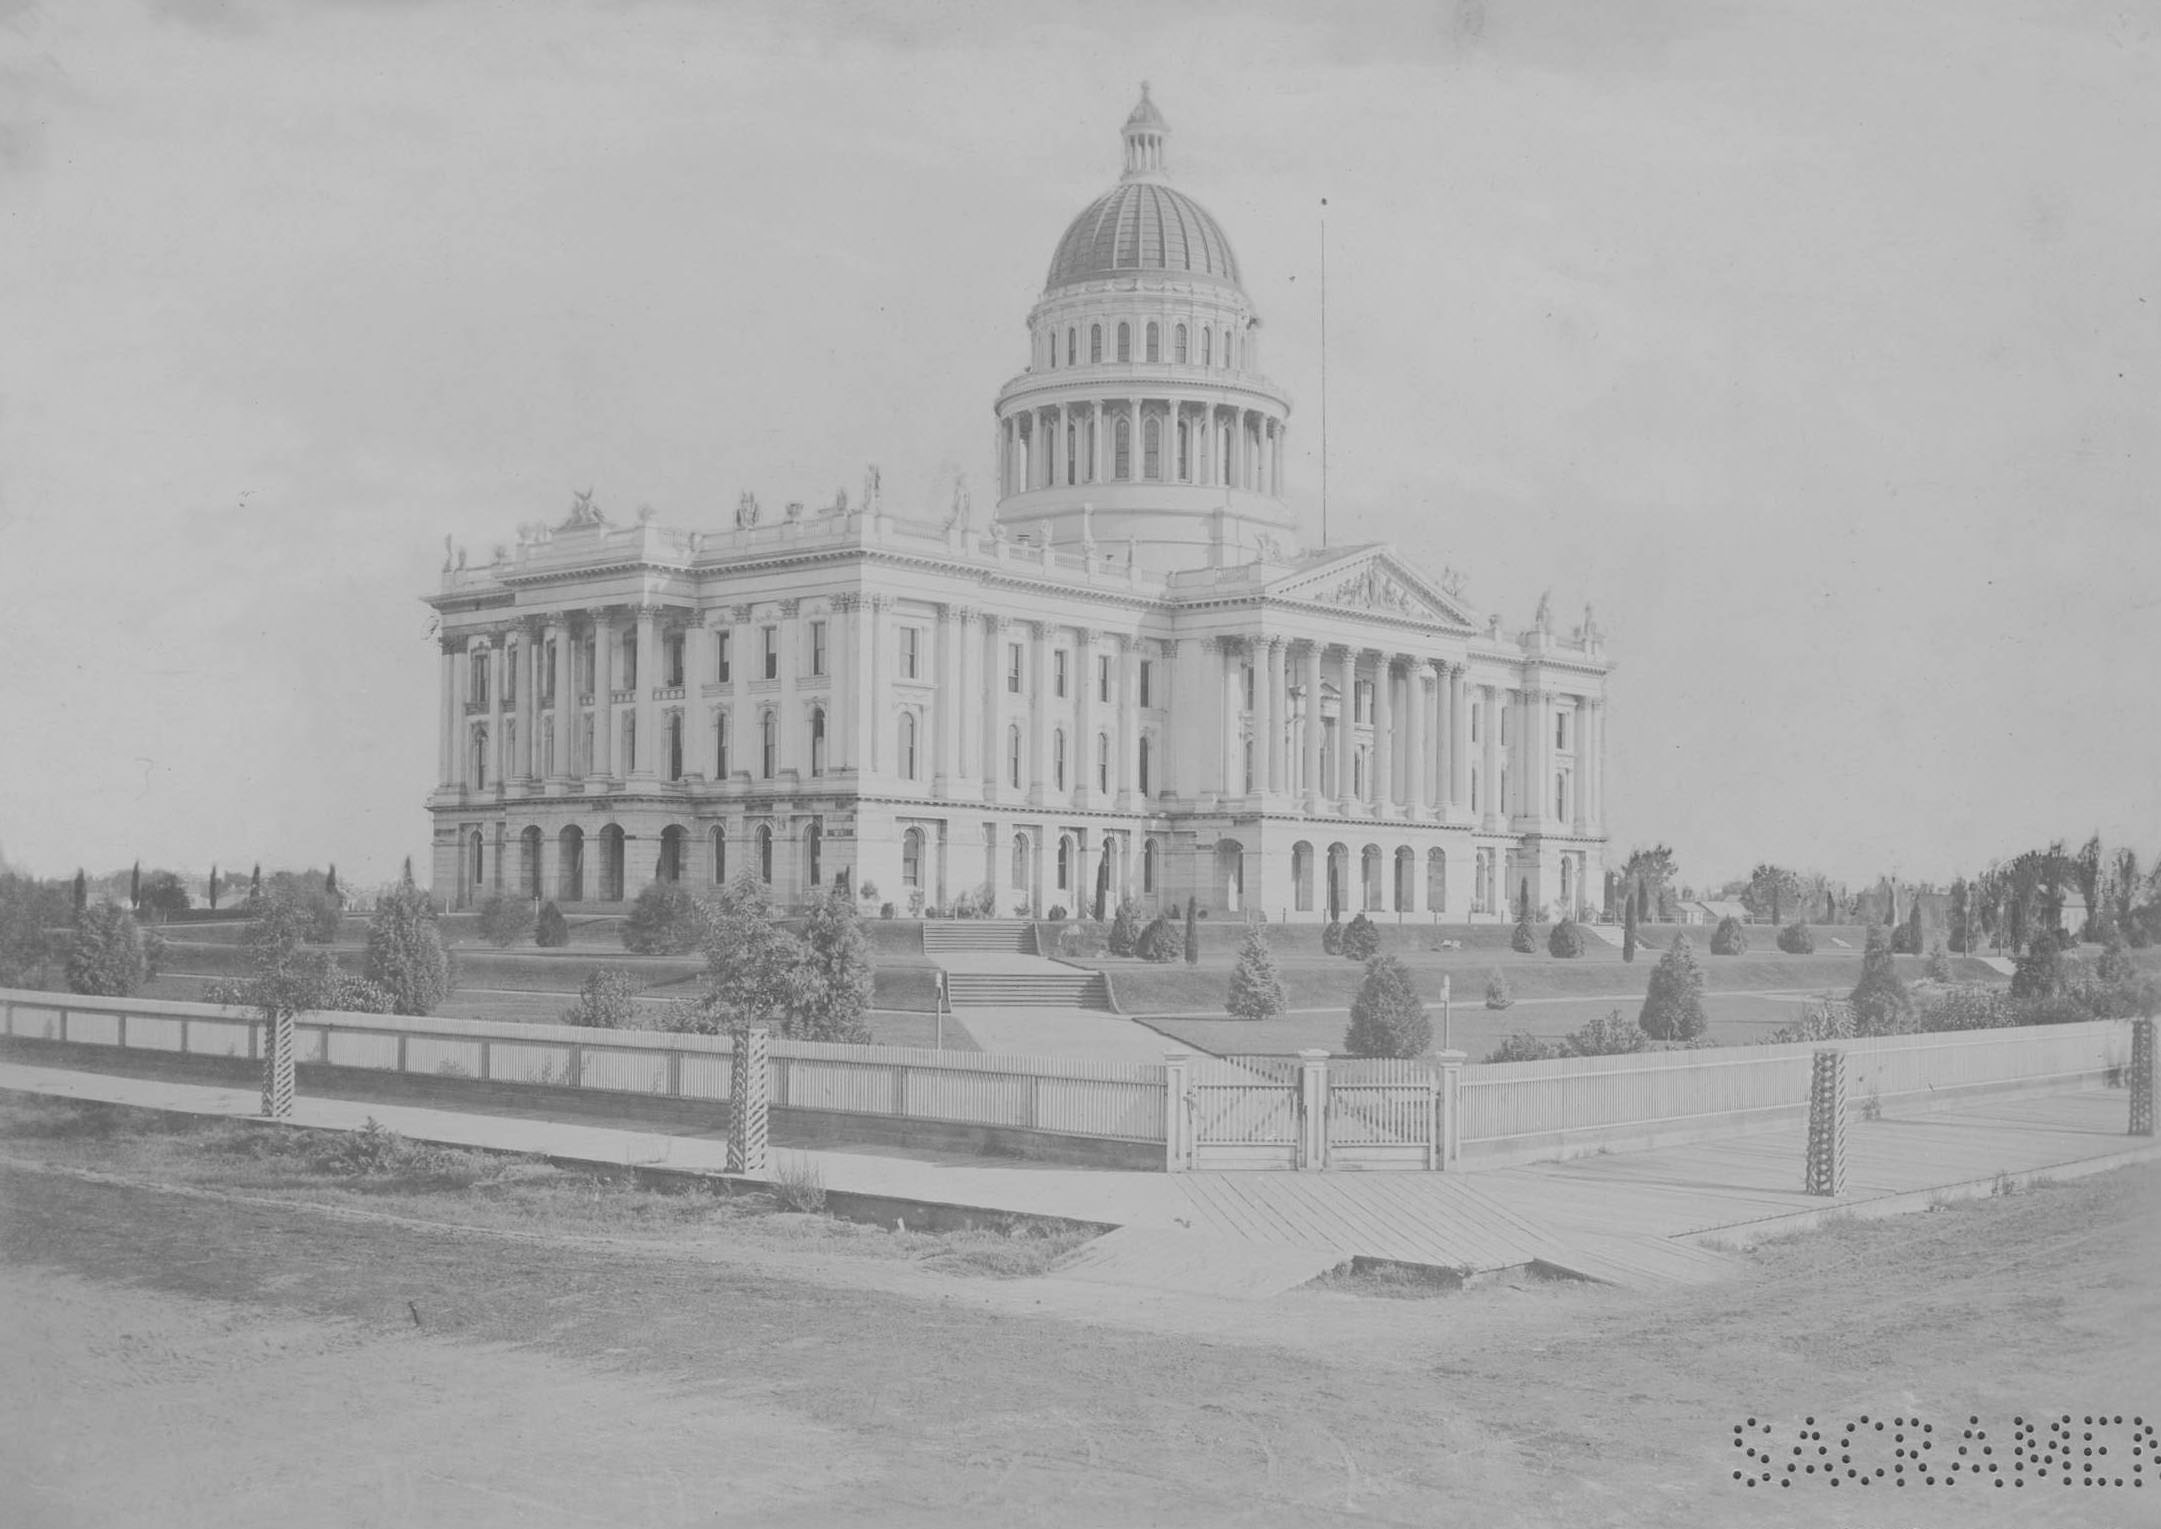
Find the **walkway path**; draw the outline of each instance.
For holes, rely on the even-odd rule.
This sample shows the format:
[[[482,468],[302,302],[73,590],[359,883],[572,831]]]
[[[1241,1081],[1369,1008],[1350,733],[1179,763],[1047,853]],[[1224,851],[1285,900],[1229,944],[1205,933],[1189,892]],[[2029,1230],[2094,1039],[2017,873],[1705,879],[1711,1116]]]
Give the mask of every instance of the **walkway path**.
[[[1718,1251],[1806,1225],[1832,1211],[1872,1215],[1924,1209],[1930,1201],[1984,1194],[2024,1176],[2067,1177],[2161,1156],[2161,1146],[2126,1135],[2127,1095],[2098,1088],[1968,1104],[1852,1125],[1849,1193],[1833,1202],[1800,1193],[1805,1126],[1712,1142],[1469,1173],[1161,1174],[833,1151],[782,1152],[780,1158],[814,1163],[831,1190],[1152,1230],[1077,1259],[1071,1277],[1264,1295],[1311,1277],[1311,1270],[1359,1256],[1477,1273],[1542,1262],[1557,1269],[1628,1285],[1675,1285],[1719,1277],[1729,1264]],[[303,1096],[296,1105],[295,1124],[352,1130],[370,1116],[412,1138],[616,1165],[665,1166],[717,1174],[726,1163],[720,1135]],[[249,1117],[259,1106],[255,1091],[0,1062],[0,1088],[194,1113]],[[1225,1271],[1224,1246],[1256,1249],[1246,1274]],[[1208,1239],[1188,1245],[1164,1241],[1177,1232]]]
[[[953,1011],[984,1052],[1005,1054],[1073,1056],[1145,1064],[1161,1064],[1171,1044],[1158,1032],[1124,1017],[1097,1010],[1050,1007],[1015,1007],[1007,1008],[964,1008]]]

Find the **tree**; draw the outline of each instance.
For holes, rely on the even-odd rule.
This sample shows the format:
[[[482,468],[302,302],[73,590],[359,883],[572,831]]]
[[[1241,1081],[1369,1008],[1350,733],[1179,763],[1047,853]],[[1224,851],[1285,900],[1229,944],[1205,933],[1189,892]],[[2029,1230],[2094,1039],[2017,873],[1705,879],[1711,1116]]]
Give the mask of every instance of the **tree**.
[[[712,1033],[739,1031],[760,1024],[785,1030],[792,1003],[796,969],[802,953],[797,940],[778,924],[763,882],[753,872],[746,872],[724,887],[714,900],[706,935],[707,984],[690,1027]]]
[[[251,901],[258,899],[262,896],[262,880],[260,864],[256,863],[252,870],[249,896]],[[408,857],[407,864],[407,879],[410,883],[410,861]]]
[[[16,873],[0,873],[0,987],[41,988],[64,970],[68,951],[67,937],[55,933],[70,917],[70,895],[61,884],[46,885]],[[82,886],[79,872],[75,886]]]
[[[1584,938],[1580,927],[1572,919],[1565,917],[1554,925],[1549,934],[1547,942],[1549,953],[1556,958],[1570,959],[1580,957],[1584,949]]]
[[[394,1013],[395,997],[379,984],[341,969],[328,951],[301,949],[313,936],[318,910],[307,897],[275,888],[256,904],[241,944],[248,955],[249,976],[241,980],[209,984],[204,1001],[261,1010],[273,1024],[300,1012],[319,1011]]]
[[[1177,961],[1183,956],[1184,941],[1180,926],[1165,915],[1159,915],[1146,926],[1137,942],[1136,949],[1141,959],[1158,964]]]
[[[1638,949],[1638,900],[1632,889],[1627,896],[1625,905],[1622,955],[1623,963],[1633,963]]]
[[[1947,915],[1949,927],[1947,932],[1949,948],[1953,953],[1972,954],[1974,947],[1972,936],[1973,892],[1972,885],[1961,875],[1954,879],[1950,890]]]
[[[140,879],[139,910],[162,922],[188,910],[192,903],[184,884],[176,873],[164,870],[152,871],[149,877]]]
[[[1514,1003],[1511,987],[1504,971],[1495,968],[1489,974],[1484,993],[1484,1006],[1490,1010],[1504,1010]]]
[[[218,867],[214,862],[210,875],[207,888],[208,906],[211,911],[216,911],[220,892],[220,880]]]
[[[131,872],[129,905],[131,910],[138,913],[142,912],[142,879],[139,859],[134,864]]]
[[[77,921],[67,955],[66,970],[70,989],[79,994],[125,997],[137,991],[152,973],[143,933],[131,910],[117,903],[104,902],[87,909]]]
[[[1739,919],[1730,916],[1722,918],[1712,937],[1710,948],[1712,955],[1737,956],[1745,953],[1749,947],[1748,937]]]
[[[843,892],[827,891],[812,904],[800,939],[801,955],[794,975],[788,1016],[782,1032],[794,1040],[867,1045],[872,1040],[867,1021],[873,994],[873,969],[868,947],[852,902]]]
[[[1183,958],[1188,965],[1197,964],[1199,960],[1200,944],[1197,920],[1197,901],[1190,894],[1186,902]]]
[[[1344,1046],[1349,1055],[1363,1057],[1413,1058],[1424,1054],[1432,1043],[1432,1026],[1407,969],[1397,957],[1381,955],[1367,962],[1364,978],[1353,1001]]]
[[[1340,954],[1346,958],[1363,963],[1377,954],[1379,949],[1378,929],[1362,910],[1355,915],[1343,929],[1340,942]]]
[[[1271,1019],[1281,1014],[1287,1006],[1286,991],[1271,948],[1262,929],[1254,925],[1242,942],[1230,981],[1226,1005],[1227,1012],[1238,1017],[1257,1021]]]
[[[620,931],[623,946],[632,953],[673,955],[697,949],[703,941],[708,910],[692,893],[675,883],[656,881],[646,886],[636,897]]]
[[[1108,949],[1113,956],[1130,957],[1135,955],[1138,940],[1143,927],[1138,900],[1130,897],[1121,900],[1117,907],[1107,935]]]
[[[368,980],[379,985],[390,995],[394,1014],[430,1015],[455,989],[455,969],[439,931],[436,908],[427,896],[411,885],[401,885],[379,898],[370,921],[366,945],[365,970]]]
[[[1343,949],[1344,927],[1341,922],[1332,919],[1322,928],[1321,943],[1323,953],[1331,955],[1340,955]]]
[[[545,948],[560,948],[569,945],[569,928],[566,919],[556,903],[552,899],[543,905],[536,920],[534,941],[537,946]]]
[[[1708,1026],[1702,1003],[1702,976],[1686,935],[1678,934],[1653,971],[1638,1022],[1641,1029],[1655,1041],[1684,1041],[1699,1038]]]
[[[2098,939],[2100,923],[2105,919],[2101,896],[2104,852],[2097,832],[2084,844],[2070,863],[2071,876],[2085,903],[2086,913],[2077,937],[2083,942]]]
[[[1774,925],[1782,924],[1784,908],[1799,905],[1803,894],[1801,877],[1794,870],[1769,863],[1759,863],[1752,871],[1741,900],[1753,916],[1767,920]]]
[[[1787,954],[1806,955],[1814,953],[1816,946],[1812,931],[1805,922],[1796,921],[1780,930],[1777,940],[1780,949]]]
[[[1644,1051],[1652,1043],[1638,1022],[1614,1008],[1601,1018],[1594,1019],[1561,1041],[1561,1055],[1578,1057],[1629,1054]]]
[[[339,890],[334,863],[331,863],[326,874],[324,889],[328,895],[339,900],[342,906],[342,895]]]
[[[495,896],[487,900],[478,911],[478,928],[482,938],[499,949],[526,942],[534,935],[536,917],[530,902],[522,897]]]
[[[2042,929],[2035,934],[2027,951],[2017,958],[2010,986],[2011,996],[2016,999],[2044,1002],[2060,998],[2067,989],[2067,976],[2062,958],[2070,937],[2048,929]]]
[[[1849,997],[1857,1035],[1870,1036],[1898,1033],[1909,1025],[1915,1009],[1910,995],[1897,974],[1888,931],[1881,925],[1871,925],[1867,933],[1861,978]]]
[[[74,880],[72,903],[74,913],[79,916],[87,905],[87,883],[84,871],[79,867]]]
[[[588,972],[581,985],[576,1002],[563,1012],[562,1020],[565,1025],[617,1029],[645,1028],[644,1017],[636,1000],[637,985],[629,970],[617,967],[598,967]]]
[[[1623,865],[1622,876],[1638,890],[1645,920],[1656,921],[1666,913],[1669,884],[1678,872],[1671,848],[1662,844],[1648,849],[1640,848],[1632,852]]]
[[[1537,947],[1536,936],[1530,921],[1530,911],[1526,881],[1524,894],[1519,898],[1517,922],[1511,936],[1511,948],[1519,953],[1528,954],[1534,953]]]
[[[2125,847],[2119,849],[2113,858],[2110,882],[2115,927],[2122,931],[2127,941],[2135,947],[2144,943],[2138,921],[2134,916],[2140,888],[2139,863],[2135,850]]]

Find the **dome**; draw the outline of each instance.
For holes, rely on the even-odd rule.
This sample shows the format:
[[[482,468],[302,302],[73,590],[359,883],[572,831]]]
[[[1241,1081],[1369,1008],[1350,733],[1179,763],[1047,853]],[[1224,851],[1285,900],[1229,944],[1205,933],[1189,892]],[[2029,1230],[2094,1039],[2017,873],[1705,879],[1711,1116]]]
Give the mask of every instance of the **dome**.
[[[1184,193],[1153,180],[1127,180],[1091,204],[1069,226],[1056,248],[1046,283],[1046,290],[1074,283],[1146,272],[1165,272],[1213,279],[1234,286],[1240,285],[1237,264],[1226,235],[1212,215]]]

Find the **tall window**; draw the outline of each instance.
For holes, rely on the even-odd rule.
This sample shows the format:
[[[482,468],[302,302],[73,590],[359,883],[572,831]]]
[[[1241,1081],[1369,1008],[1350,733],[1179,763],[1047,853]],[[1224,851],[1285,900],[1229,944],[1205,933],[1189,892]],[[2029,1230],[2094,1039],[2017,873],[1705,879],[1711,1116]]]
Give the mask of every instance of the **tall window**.
[[[1191,481],[1192,471],[1190,446],[1192,431],[1181,421],[1176,433],[1177,453],[1177,476],[1180,481]]]
[[[1566,712],[1556,712],[1555,721],[1556,725],[1555,742],[1555,747],[1564,750],[1568,747],[1567,728],[1568,718]]]
[[[806,885],[814,891],[822,884],[822,824],[814,820],[806,829]]]
[[[1076,363],[1077,356],[1077,331],[1070,326],[1066,333],[1066,364],[1070,366]]]
[[[1138,742],[1138,788],[1143,798],[1148,798],[1150,791],[1151,740],[1144,736]]]
[[[1132,477],[1131,462],[1131,420],[1121,416],[1114,426],[1114,478],[1127,481]]]
[[[1022,755],[1022,734],[1017,724],[1008,729],[1008,746],[1009,784],[1017,790],[1021,785]]]
[[[1161,478],[1161,450],[1160,446],[1161,422],[1158,418],[1151,417],[1146,420],[1144,427],[1144,447],[1143,476],[1150,481]]]
[[[1188,332],[1186,326],[1181,323],[1174,329],[1174,358],[1176,363],[1183,364],[1188,363]]]
[[[715,780],[726,781],[731,774],[730,753],[730,727],[728,714],[724,711],[717,714],[716,721]]]
[[[1478,767],[1473,766],[1470,772],[1469,781],[1469,807],[1472,812],[1477,812],[1480,808],[1480,779]]]
[[[679,633],[670,635],[665,639],[664,685],[671,687],[681,687],[685,681],[685,667],[684,636]]]
[[[469,665],[470,669],[469,693],[472,701],[482,707],[486,707],[489,699],[489,655],[486,649],[473,652]]]
[[[1067,681],[1068,653],[1061,649],[1052,653],[1053,667],[1054,695],[1062,700],[1067,694]]]
[[[917,721],[913,711],[904,711],[900,715],[898,733],[900,773],[904,778],[912,780],[917,778]]]
[[[731,632],[722,630],[716,633],[715,650],[715,677],[717,682],[726,683],[731,679],[730,661],[731,657]]]
[[[1097,791],[1107,794],[1110,790],[1110,741],[1106,733],[1097,736],[1096,763]]]
[[[1100,363],[1103,359],[1103,332],[1100,324],[1092,324],[1090,330],[1089,358],[1091,363]]]
[[[762,881],[769,886],[773,880],[773,830],[770,824],[760,824],[756,836],[759,861],[759,874]]]
[[[628,774],[636,771],[638,767],[637,751],[639,742],[635,714],[629,714],[622,717],[622,733],[621,746],[622,773]]]
[[[1150,839],[1144,843],[1142,857],[1142,891],[1152,894],[1156,889],[1158,852],[1156,840]]]
[[[1016,833],[1012,842],[1011,867],[1011,885],[1018,890],[1025,890],[1029,883],[1030,841],[1025,833]]]
[[[1565,773],[1555,776],[1555,817],[1565,819],[1567,815],[1567,778]]]
[[[682,762],[682,715],[678,712],[670,712],[667,724],[667,750],[668,780],[680,781],[683,775]]]
[[[1241,670],[1243,701],[1243,709],[1250,712],[1255,709],[1256,666],[1247,663]]]
[[[1201,362],[1204,367],[1212,367],[1214,363],[1212,337],[1214,331],[1204,328],[1201,332]]]
[[[904,832],[902,840],[902,886],[912,889],[920,889],[923,883],[922,868],[924,837],[921,828],[910,828]]]
[[[484,789],[487,784],[487,755],[488,733],[485,723],[474,727],[471,737],[471,781],[475,789]]]
[[[1255,764],[1253,740],[1249,737],[1243,743],[1243,769],[1244,791],[1249,794],[1255,789]]]
[[[761,778],[771,779],[775,776],[777,765],[777,714],[769,710],[761,713]]]
[[[515,646],[506,646],[503,679],[503,700],[506,707],[514,706],[517,696],[517,676],[526,652],[525,646],[521,643]]]
[[[911,626],[900,628],[901,648],[901,677],[909,679],[920,678],[921,629]]]
[[[1111,700],[1112,670],[1112,658],[1108,655],[1097,655],[1098,700],[1107,704]]]
[[[1152,682],[1152,661],[1144,658],[1138,665],[1138,705],[1144,709],[1152,706],[1151,696]]]
[[[1007,689],[1009,693],[1018,694],[1022,691],[1023,657],[1023,645],[1015,642],[1008,645]]]
[[[1072,842],[1069,837],[1061,836],[1057,844],[1055,864],[1055,885],[1058,890],[1063,891],[1070,889]]]
[[[826,739],[827,735],[826,716],[824,708],[814,708],[811,714],[809,732],[810,771],[813,776],[823,776],[826,771]]]
[[[711,880],[714,885],[724,884],[726,880],[726,852],[727,842],[725,825],[715,824],[710,831],[711,863]]]
[[[1065,763],[1065,736],[1062,730],[1054,730],[1052,741],[1052,784],[1054,789],[1061,790],[1065,789],[1066,780]]]
[[[1470,732],[1469,741],[1475,743],[1480,741],[1482,708],[1480,703],[1473,703],[1470,709]]]
[[[541,670],[539,691],[540,705],[551,706],[555,703],[556,687],[557,643],[549,639],[541,650]]]
[[[626,631],[622,640],[622,654],[623,672],[621,688],[634,689],[639,685],[640,661],[643,655],[639,652],[636,631]]]
[[[816,677],[825,677],[828,673],[827,635],[828,623],[824,620],[813,620],[809,627],[811,654],[811,674]]]
[[[779,643],[777,626],[769,625],[762,628],[763,650],[763,677],[768,680],[777,679],[779,672]]]
[[[1147,324],[1145,333],[1146,353],[1146,360],[1151,363],[1160,361],[1160,336],[1158,323],[1151,321]]]
[[[1119,362],[1129,362],[1132,358],[1131,336],[1130,325],[1122,320],[1118,325],[1116,333],[1116,343],[1117,347],[1116,358]]]

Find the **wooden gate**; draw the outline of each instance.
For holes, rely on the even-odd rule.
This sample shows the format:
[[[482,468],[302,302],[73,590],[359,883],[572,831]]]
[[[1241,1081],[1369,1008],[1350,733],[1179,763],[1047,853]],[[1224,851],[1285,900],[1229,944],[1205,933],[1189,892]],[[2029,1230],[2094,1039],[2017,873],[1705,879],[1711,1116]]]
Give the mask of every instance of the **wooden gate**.
[[[1191,1065],[1187,1097],[1191,1120],[1192,1168],[1201,1171],[1298,1168],[1303,1124],[1299,1063],[1295,1057],[1196,1057]]]
[[[1334,1058],[1328,1062],[1325,1125],[1325,1166],[1334,1169],[1362,1168],[1431,1169],[1440,1166],[1437,1155],[1438,1077],[1432,1065],[1420,1060]]]

